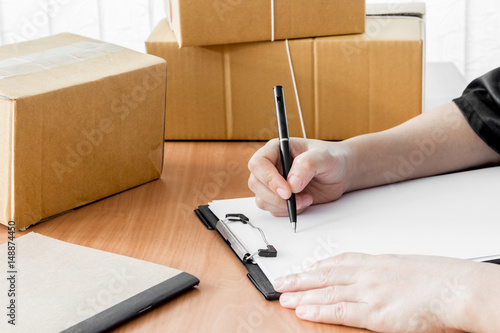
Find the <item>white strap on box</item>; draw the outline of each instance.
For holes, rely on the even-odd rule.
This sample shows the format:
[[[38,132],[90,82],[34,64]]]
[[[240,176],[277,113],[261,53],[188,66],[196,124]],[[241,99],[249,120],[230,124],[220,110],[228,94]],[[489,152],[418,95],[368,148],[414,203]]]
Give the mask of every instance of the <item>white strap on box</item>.
[[[286,46],[288,57],[291,74],[295,93],[296,97],[297,104],[300,120],[304,139],[305,138],[307,138],[303,118],[299,96],[295,77],[293,65],[290,52],[289,41],[290,40],[286,39]]]
[[[307,138],[305,128],[301,106],[295,77],[294,71],[288,39],[285,39],[286,46],[289,63],[294,88],[297,104],[301,125],[304,138]],[[271,41],[274,42],[275,40],[275,5],[274,0],[271,0],[271,26],[272,34]]]

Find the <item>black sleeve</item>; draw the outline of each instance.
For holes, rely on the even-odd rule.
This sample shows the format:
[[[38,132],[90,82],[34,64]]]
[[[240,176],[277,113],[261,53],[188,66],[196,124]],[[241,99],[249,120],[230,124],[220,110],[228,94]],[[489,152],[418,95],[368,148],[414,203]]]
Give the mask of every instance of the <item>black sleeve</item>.
[[[478,78],[471,82],[460,97],[453,100],[461,111],[472,128],[487,145],[500,154],[500,67]]]

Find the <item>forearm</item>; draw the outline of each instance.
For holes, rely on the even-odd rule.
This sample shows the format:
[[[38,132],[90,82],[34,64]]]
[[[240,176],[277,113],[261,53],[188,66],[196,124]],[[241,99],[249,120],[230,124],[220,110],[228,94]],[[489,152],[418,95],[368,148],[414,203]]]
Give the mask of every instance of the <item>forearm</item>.
[[[342,142],[348,150],[351,168],[347,190],[348,191],[437,174],[461,170],[489,164],[500,164],[500,156],[482,141],[472,129],[454,103],[450,103],[427,112],[398,126],[382,132],[359,136]]]

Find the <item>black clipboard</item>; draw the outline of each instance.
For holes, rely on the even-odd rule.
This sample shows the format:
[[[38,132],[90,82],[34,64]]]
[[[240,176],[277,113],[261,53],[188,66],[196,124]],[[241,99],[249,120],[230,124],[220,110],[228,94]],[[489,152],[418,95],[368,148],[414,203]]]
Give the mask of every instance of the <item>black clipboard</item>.
[[[281,294],[275,291],[271,283],[258,265],[253,263],[243,261],[235,250],[234,245],[227,239],[227,235],[225,236],[221,233],[217,227],[217,225],[222,220],[218,217],[210,210],[208,205],[202,205],[195,209],[194,211],[203,224],[205,225],[207,229],[216,231],[231,249],[240,262],[244,265],[248,272],[247,276],[252,283],[265,298],[265,299],[270,301],[274,300],[278,300]]]
[[[222,239],[226,242],[240,262],[244,265],[248,272],[247,276],[253,284],[262,294],[266,300],[278,300],[281,294],[275,291],[271,283],[258,265],[250,263],[243,262],[230,244],[222,234],[217,230],[216,226],[220,219],[210,209],[208,205],[201,205],[194,211],[202,223],[210,230],[214,230],[218,232]],[[499,256],[494,256],[489,258],[481,258],[473,259],[471,260],[487,263],[496,264],[500,264],[500,260]]]

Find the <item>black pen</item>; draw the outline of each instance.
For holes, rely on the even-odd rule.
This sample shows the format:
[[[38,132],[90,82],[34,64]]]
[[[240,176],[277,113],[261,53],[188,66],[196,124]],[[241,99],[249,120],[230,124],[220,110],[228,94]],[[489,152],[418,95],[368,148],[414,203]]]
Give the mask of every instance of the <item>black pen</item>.
[[[283,177],[287,180],[292,163],[290,147],[289,136],[286,112],[283,88],[282,86],[274,86],[274,93],[276,113],[279,136],[279,143],[283,172]],[[292,228],[296,233],[297,214],[295,193],[292,193],[290,198],[287,201],[288,212]]]

